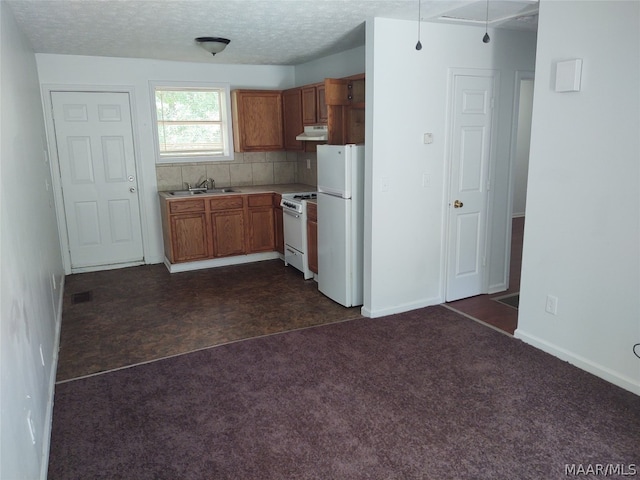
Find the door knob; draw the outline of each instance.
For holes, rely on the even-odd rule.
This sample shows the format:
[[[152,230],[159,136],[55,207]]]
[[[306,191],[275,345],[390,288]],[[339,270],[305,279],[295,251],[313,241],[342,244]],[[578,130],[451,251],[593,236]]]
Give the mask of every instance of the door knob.
[[[132,193],[135,193],[136,190],[135,187],[130,187],[129,191]]]
[[[459,208],[463,207],[464,203],[459,200],[455,200],[453,206],[454,204],[454,208]]]

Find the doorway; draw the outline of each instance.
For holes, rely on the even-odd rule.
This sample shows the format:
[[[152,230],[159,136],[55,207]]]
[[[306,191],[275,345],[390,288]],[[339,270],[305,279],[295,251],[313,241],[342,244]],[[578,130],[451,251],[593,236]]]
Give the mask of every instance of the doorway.
[[[497,73],[492,71],[452,71],[450,75],[451,95],[450,110],[451,114],[449,159],[450,169],[449,175],[447,247],[445,298],[449,302],[487,292],[486,258],[489,203],[489,178],[492,160],[494,121],[494,95]]]
[[[526,191],[528,172],[534,80],[534,71],[517,71],[514,92],[514,101],[512,131],[511,158],[512,166],[510,192],[511,207],[510,212],[512,216],[508,233],[508,267],[507,290],[492,294],[483,294],[447,303],[445,306],[494,328],[512,335],[517,327],[519,290],[522,259],[522,250],[526,205]]]
[[[61,91],[51,90],[49,94],[52,110],[52,127],[55,144],[51,146],[55,153],[61,200],[58,210],[62,244],[66,246],[69,273],[141,264],[144,259],[140,213],[140,204],[129,92]]]

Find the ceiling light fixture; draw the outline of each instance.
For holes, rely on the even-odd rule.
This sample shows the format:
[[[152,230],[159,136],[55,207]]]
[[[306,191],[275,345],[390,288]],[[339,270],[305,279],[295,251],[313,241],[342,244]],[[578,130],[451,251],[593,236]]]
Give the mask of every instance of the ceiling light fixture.
[[[222,52],[230,42],[230,40],[225,38],[217,37],[199,37],[194,40],[201,46],[201,47],[210,53],[214,56],[218,53]]]
[[[422,45],[420,41],[420,33],[421,13],[421,0],[418,0],[419,7],[418,10],[418,40],[415,47],[416,50],[420,50],[422,49]]]
[[[485,34],[483,37],[482,41],[485,43],[489,43],[490,41],[490,37],[488,34],[488,28],[489,8],[489,0],[487,0],[486,5],[486,17],[485,30]]]

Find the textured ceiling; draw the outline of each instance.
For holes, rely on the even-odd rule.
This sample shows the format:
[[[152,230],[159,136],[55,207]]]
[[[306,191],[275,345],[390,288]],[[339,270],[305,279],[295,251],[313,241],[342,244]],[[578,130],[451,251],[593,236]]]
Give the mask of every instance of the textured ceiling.
[[[413,20],[418,18],[418,0],[3,0],[10,6],[18,22],[37,53],[47,53],[156,59],[212,63],[294,65],[364,45],[366,20],[375,17]],[[451,22],[469,24],[485,24],[486,0],[421,0],[421,18],[425,21]],[[489,23],[493,27],[535,30],[537,25],[537,0],[489,0]],[[229,38],[231,42],[225,51],[213,57],[194,43],[194,37],[217,36]]]

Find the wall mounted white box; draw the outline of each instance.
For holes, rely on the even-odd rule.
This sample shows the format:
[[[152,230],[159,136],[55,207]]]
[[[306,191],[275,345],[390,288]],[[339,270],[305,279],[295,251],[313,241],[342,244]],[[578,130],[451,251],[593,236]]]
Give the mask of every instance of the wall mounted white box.
[[[571,92],[580,91],[581,79],[582,59],[575,59],[571,60],[558,62],[556,65],[556,75],[555,92]]]

